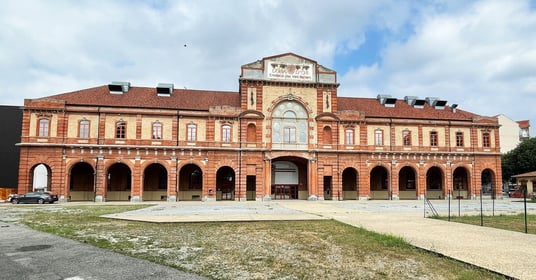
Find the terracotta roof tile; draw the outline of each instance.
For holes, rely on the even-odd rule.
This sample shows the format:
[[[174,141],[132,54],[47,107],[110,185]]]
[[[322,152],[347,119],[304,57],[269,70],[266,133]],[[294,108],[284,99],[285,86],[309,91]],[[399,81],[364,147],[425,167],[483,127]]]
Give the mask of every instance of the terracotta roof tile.
[[[530,126],[530,121],[528,120],[520,120],[522,121],[517,121],[518,124],[520,128],[529,128]]]
[[[117,106],[124,107],[158,108],[163,109],[178,109],[201,110],[207,110],[212,106],[220,106],[224,105],[240,107],[240,100],[238,92],[212,91],[208,91],[184,89],[174,89],[173,93],[169,96],[157,96],[156,92],[156,88],[138,87],[130,87],[127,93],[119,94],[111,94],[107,85],[98,87],[46,97],[48,99],[64,100],[67,105]]]
[[[111,94],[107,85],[46,97],[41,99],[64,101],[68,105],[109,106],[141,108],[176,109],[199,110],[208,110],[212,106],[221,106],[225,105],[240,108],[240,97],[238,92],[179,89],[175,89],[169,97],[156,95],[156,88],[140,87],[132,87],[124,94]],[[338,111],[360,111],[367,117],[407,118],[422,119],[459,120],[469,121],[480,116],[458,109],[454,113],[448,105],[443,109],[436,109],[426,103],[423,108],[414,108],[402,100],[397,100],[394,108],[386,107],[374,98],[338,97]]]
[[[428,119],[457,120],[471,120],[478,115],[458,109],[454,113],[450,106],[447,106],[443,109],[436,109],[426,103],[423,108],[415,108],[411,106],[403,100],[397,100],[394,107],[387,107],[383,105],[375,98],[362,98],[340,97],[338,99],[338,107],[339,111],[349,110],[360,111],[364,113],[366,117],[376,117],[399,118]]]

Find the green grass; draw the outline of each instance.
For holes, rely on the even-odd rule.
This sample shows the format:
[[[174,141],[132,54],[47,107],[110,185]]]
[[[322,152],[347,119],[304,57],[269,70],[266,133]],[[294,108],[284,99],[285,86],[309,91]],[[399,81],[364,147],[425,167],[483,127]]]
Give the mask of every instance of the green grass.
[[[525,219],[524,214],[500,214],[502,215],[491,216],[487,215],[483,216],[483,226],[496,228],[508,230],[512,231],[525,232]],[[480,215],[464,215],[460,216],[451,216],[450,221],[455,222],[476,225],[481,225],[481,219]],[[527,233],[536,234],[536,215],[527,215]],[[448,217],[442,216],[437,217],[433,217],[441,220],[448,220]]]
[[[23,221],[32,228],[88,243],[95,246],[191,272],[214,279],[502,279],[498,275],[415,248],[398,237],[379,234],[330,220],[316,221],[227,222],[215,223],[166,223],[162,224],[116,220],[98,217],[102,215],[138,209],[147,206],[132,205],[124,206],[67,206],[42,209],[26,213]]]

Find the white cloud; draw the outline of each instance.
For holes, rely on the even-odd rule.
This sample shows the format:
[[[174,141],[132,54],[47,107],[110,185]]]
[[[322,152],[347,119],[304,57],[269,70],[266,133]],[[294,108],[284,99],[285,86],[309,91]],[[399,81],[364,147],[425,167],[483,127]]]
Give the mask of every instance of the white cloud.
[[[536,12],[530,8],[530,3],[526,1],[480,1],[453,12],[448,9],[441,9],[427,15],[415,25],[413,34],[405,40],[391,42],[383,52],[381,62],[373,77],[381,79],[374,84],[369,84],[369,88],[376,89],[383,85],[387,92],[400,98],[406,95],[437,96],[447,99],[451,103],[459,103],[462,109],[485,115],[495,115],[503,113],[514,119],[529,119],[536,120],[536,114],[532,108],[535,101],[536,67]],[[350,71],[343,76],[341,83],[349,85],[349,90],[361,87],[368,81],[357,78],[367,72],[365,66],[356,71]]]

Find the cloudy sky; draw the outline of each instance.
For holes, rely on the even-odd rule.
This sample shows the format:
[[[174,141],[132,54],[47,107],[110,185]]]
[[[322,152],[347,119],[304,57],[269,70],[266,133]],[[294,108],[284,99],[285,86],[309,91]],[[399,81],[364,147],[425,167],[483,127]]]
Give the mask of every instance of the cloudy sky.
[[[131,0],[49,1],[3,0],[0,5],[0,105],[22,105],[25,98],[35,98],[107,84],[112,81],[130,81],[133,85],[154,87],[158,82],[170,82],[182,88],[237,91],[240,66],[268,56],[291,52],[310,58],[338,72],[339,96],[374,97],[381,93],[400,98],[405,96],[438,97],[459,104],[459,108],[487,116],[504,114],[514,120],[529,119],[536,128],[536,0],[503,0],[479,1],[457,0],[381,0],[287,1],[281,0],[237,1],[153,1]]]

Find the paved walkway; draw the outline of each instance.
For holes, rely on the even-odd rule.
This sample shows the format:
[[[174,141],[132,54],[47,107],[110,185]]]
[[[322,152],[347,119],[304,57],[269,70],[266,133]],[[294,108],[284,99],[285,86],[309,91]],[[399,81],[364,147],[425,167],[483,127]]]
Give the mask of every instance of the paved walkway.
[[[184,272],[148,261],[134,258],[91,246],[87,244],[45,233],[33,230],[9,220],[4,217],[0,217],[0,279],[6,279],[39,280],[43,279],[52,280],[75,280],[118,279],[141,280],[151,279],[158,280],[201,280],[207,278]]]
[[[423,201],[272,201],[270,202],[193,202],[165,203],[139,210],[108,216],[113,218],[159,222],[229,221],[334,219],[350,225],[401,237],[415,246],[441,254],[464,262],[473,264],[517,279],[536,279],[536,275],[531,262],[536,259],[536,235],[442,221],[424,218],[424,209]],[[499,200],[495,202],[487,201],[483,205],[488,215],[495,209],[495,214],[523,212],[523,204],[509,200]],[[479,201],[464,201],[460,208],[462,213],[479,212],[480,206]],[[447,215],[448,205],[446,201],[433,201],[440,214]],[[536,205],[529,203],[529,213],[536,214]],[[454,201],[451,206],[452,212],[457,214],[457,205]]]

